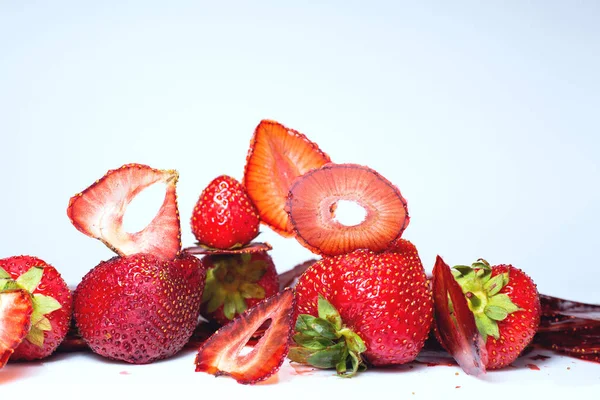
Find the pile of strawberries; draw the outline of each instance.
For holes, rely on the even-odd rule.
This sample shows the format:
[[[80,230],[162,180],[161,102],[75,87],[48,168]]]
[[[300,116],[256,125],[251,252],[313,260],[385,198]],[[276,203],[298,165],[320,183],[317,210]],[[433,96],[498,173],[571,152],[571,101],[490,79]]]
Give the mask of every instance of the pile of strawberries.
[[[195,361],[197,371],[230,376],[242,383],[257,383],[277,372],[287,356],[293,362],[334,369],[342,376],[352,376],[366,368],[406,363],[415,360],[431,333],[468,373],[475,375],[511,364],[531,341],[540,323],[540,301],[535,284],[522,271],[509,265],[490,266],[485,260],[449,268],[439,256],[431,279],[427,277],[415,245],[401,237],[410,220],[407,203],[397,187],[373,169],[355,164],[336,164],[307,137],[276,122],[262,120],[252,137],[242,183],[228,176],[218,176],[203,190],[193,211],[190,225],[198,244],[183,250],[176,190],[178,172],[130,163],[110,172],[70,200],[67,213],[74,226],[84,234],[102,241],[117,254],[88,271],[72,294],[56,269],[38,258],[23,256],[0,260],[0,368],[9,360],[37,360],[53,353],[66,336],[72,317],[79,334],[92,351],[107,358],[134,363],[148,363],[175,355],[188,343],[202,318],[216,330],[199,348]],[[255,241],[261,222],[285,237],[292,237],[321,258],[308,264],[294,285],[281,281],[269,252],[271,245]],[[156,183],[166,184],[165,198],[159,211],[147,228],[135,233],[125,232],[122,221],[128,205],[139,192]],[[340,223],[336,210],[342,201],[358,204],[364,211],[364,220],[352,226]],[[257,341],[250,353],[242,351],[253,337]]]

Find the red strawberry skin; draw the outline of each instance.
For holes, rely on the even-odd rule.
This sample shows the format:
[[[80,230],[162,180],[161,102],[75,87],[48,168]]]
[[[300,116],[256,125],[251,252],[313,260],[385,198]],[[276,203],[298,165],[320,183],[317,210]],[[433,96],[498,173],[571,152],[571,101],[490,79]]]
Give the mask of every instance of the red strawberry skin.
[[[184,252],[176,260],[165,262],[150,254],[136,254],[129,256],[113,258],[100,264],[85,275],[75,291],[75,304],[74,315],[77,327],[82,337],[93,351],[105,357],[138,364],[148,363],[174,355],[187,343],[197,324],[205,274],[198,259]]]
[[[258,235],[258,231],[260,220],[256,209],[240,182],[229,176],[221,175],[209,183],[200,196],[193,211],[191,222],[192,231],[199,243],[209,247],[220,249],[228,249],[234,247],[239,247],[247,244]]]
[[[504,367],[514,361],[534,337],[540,323],[541,307],[537,287],[530,277],[521,270],[510,265],[498,265],[492,267],[492,278],[507,271],[509,275],[509,282],[500,292],[509,296],[515,305],[522,309],[508,315],[505,320],[497,322],[500,334],[499,340],[489,336],[486,343],[488,359],[487,369],[496,369]]]
[[[326,257],[312,265],[300,278],[296,286],[297,300],[297,313],[318,315],[317,306],[318,295],[322,294],[339,312],[344,324],[360,336],[368,349],[364,354],[367,362],[372,365],[384,365],[401,364],[414,360],[421,349],[428,335],[432,320],[432,304],[431,291],[419,258],[410,258],[397,253],[376,253],[369,250],[360,249],[345,255]]]
[[[11,361],[22,360],[35,360],[44,358],[52,354],[64,339],[69,329],[72,315],[73,304],[71,291],[56,268],[39,258],[26,255],[14,256],[0,260],[0,267],[9,273],[13,279],[16,279],[33,267],[43,267],[43,272],[42,279],[37,287],[31,294],[40,294],[52,297],[60,303],[61,308],[52,312],[46,316],[51,323],[52,329],[48,331],[44,331],[44,346],[40,347],[31,343],[26,339],[22,341],[13,354],[10,359]]]
[[[247,264],[256,263],[263,263],[265,270],[264,275],[255,283],[264,289],[264,297],[258,298],[249,297],[245,299],[246,304],[248,309],[253,307],[259,302],[276,294],[279,290],[279,276],[272,258],[267,252],[262,252],[258,253],[253,253],[245,256],[250,258]],[[226,324],[231,321],[224,315],[224,307],[220,306],[213,313],[206,310],[207,303],[203,303],[202,308],[202,316],[209,320],[216,322],[221,326]],[[207,256],[202,258],[202,268],[207,271],[215,266],[215,262],[221,259],[234,257],[239,258],[244,257],[240,255],[218,255],[214,256]]]

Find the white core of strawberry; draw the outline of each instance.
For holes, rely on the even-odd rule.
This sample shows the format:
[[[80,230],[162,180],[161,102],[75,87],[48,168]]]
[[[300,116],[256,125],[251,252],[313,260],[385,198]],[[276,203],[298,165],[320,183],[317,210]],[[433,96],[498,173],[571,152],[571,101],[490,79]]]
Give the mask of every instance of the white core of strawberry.
[[[367,210],[357,202],[349,200],[339,200],[334,204],[332,214],[333,219],[339,223],[345,226],[355,226],[359,225],[365,221],[367,214]]]
[[[167,187],[165,182],[158,182],[149,186],[136,195],[127,206],[123,219],[122,227],[125,232],[132,233],[140,232],[151,223],[154,218],[158,213],[163,203]]]

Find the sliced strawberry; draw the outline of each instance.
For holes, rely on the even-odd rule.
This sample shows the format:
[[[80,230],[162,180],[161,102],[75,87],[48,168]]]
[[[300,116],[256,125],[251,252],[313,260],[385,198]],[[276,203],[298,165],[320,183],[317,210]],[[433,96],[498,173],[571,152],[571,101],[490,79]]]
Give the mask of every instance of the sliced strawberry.
[[[150,253],[164,260],[170,260],[176,257],[181,249],[181,236],[179,216],[176,198],[176,185],[179,174],[173,170],[157,170],[145,165],[135,164],[127,164],[118,169],[108,171],[105,176],[80,193],[70,199],[67,213],[74,226],[84,234],[100,240],[119,255],[129,255],[139,253]],[[129,204],[138,193],[156,183],[166,183],[166,193],[162,206],[150,224],[141,231],[134,233],[125,232],[123,226],[123,217]]]
[[[462,290],[452,274],[449,266],[438,255],[433,271],[433,284],[434,314],[439,337],[443,346],[450,353],[465,372],[470,375],[478,376],[485,373],[488,357],[486,346],[477,328],[473,314],[469,308]]]
[[[4,366],[10,357],[21,342],[28,335],[31,325],[31,316],[33,312],[33,305],[30,294],[25,290],[13,290],[9,291],[0,292],[0,369]]]
[[[202,255],[212,255],[235,254],[247,254],[260,253],[272,250],[272,247],[269,243],[253,242],[242,247],[230,249],[219,249],[207,247],[208,246],[199,245],[186,248],[185,251],[191,254]]]
[[[244,184],[248,193],[258,210],[261,221],[283,236],[293,236],[293,230],[287,214],[284,209],[287,195],[293,181],[297,177],[304,174],[312,169],[318,168],[331,161],[329,156],[321,150],[303,134],[288,128],[274,121],[264,120],[257,126],[251,142],[244,173]]]
[[[363,247],[375,251],[385,250],[392,242],[400,237],[409,222],[407,204],[397,187],[375,171],[367,167],[354,164],[330,164],[309,172],[295,180],[291,187],[287,200],[286,209],[300,243],[317,254],[332,255],[344,254]],[[363,221],[355,225],[346,225],[337,221],[336,210],[340,201],[354,203],[363,208],[366,213]]]
[[[288,352],[290,339],[294,322],[292,317],[295,305],[294,293],[292,289],[287,289],[259,303],[236,318],[213,334],[199,349],[195,362],[197,372],[206,372],[216,376],[229,375],[241,384],[253,384],[266,379],[278,371]],[[255,332],[270,319],[271,323],[261,338],[249,353],[242,355],[242,351]]]

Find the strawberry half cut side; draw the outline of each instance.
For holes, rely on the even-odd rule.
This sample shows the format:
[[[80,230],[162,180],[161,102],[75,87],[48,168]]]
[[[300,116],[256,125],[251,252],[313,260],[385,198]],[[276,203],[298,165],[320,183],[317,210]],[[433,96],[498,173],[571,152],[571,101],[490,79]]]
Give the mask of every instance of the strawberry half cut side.
[[[233,377],[237,382],[244,384],[254,384],[268,378],[278,371],[288,352],[290,339],[293,327],[293,313],[295,305],[294,293],[292,289],[287,289],[262,301],[221,328],[214,334],[200,347],[195,360],[196,372],[206,372],[215,376],[226,375]],[[251,351],[246,354],[241,354],[254,332],[270,319],[270,325]]]
[[[329,156],[303,134],[274,121],[263,120],[258,125],[251,140],[246,162],[243,182],[249,196],[258,210],[261,221],[283,236],[288,237],[293,236],[293,230],[289,218],[284,209],[287,195],[293,181],[297,177],[313,169],[318,168],[331,161]]]
[[[10,357],[21,342],[29,333],[31,324],[31,318],[33,311],[33,305],[30,294],[22,288],[21,290],[9,290],[0,292],[0,368],[4,367]]]
[[[174,170],[158,170],[142,164],[127,164],[117,169],[108,171],[104,176],[82,192],[74,196],[70,200],[67,213],[73,225],[84,234],[100,240],[119,255],[124,256],[139,253],[150,253],[163,260],[172,260],[179,254],[181,249],[181,235],[179,213],[177,205],[176,188],[178,173]],[[129,204],[138,193],[155,183],[164,183],[166,187],[165,198],[157,214],[147,227],[137,233],[127,233],[123,227],[123,217]]]
[[[365,166],[353,164],[335,164],[331,163],[311,171],[295,180],[291,187],[286,204],[286,208],[295,231],[297,240],[314,253],[332,256],[347,253],[360,248],[365,248],[376,252],[384,250],[395,240],[401,236],[409,221],[407,203],[396,186],[375,171]],[[354,203],[364,209],[365,215],[363,221],[354,225],[346,225],[337,220],[336,210],[340,201]]]
[[[198,245],[189,247],[184,249],[187,253],[198,255],[211,255],[234,254],[245,254],[260,253],[272,250],[272,246],[268,243],[264,242],[254,242],[244,246],[236,248],[226,249],[221,249],[213,248],[198,244]]]
[[[440,340],[445,349],[451,354],[463,370],[469,375],[480,376],[486,372],[487,359],[488,355],[485,344],[477,328],[474,316],[468,306],[467,301],[460,286],[455,279],[448,265],[438,255],[433,271],[433,284],[434,314]]]

